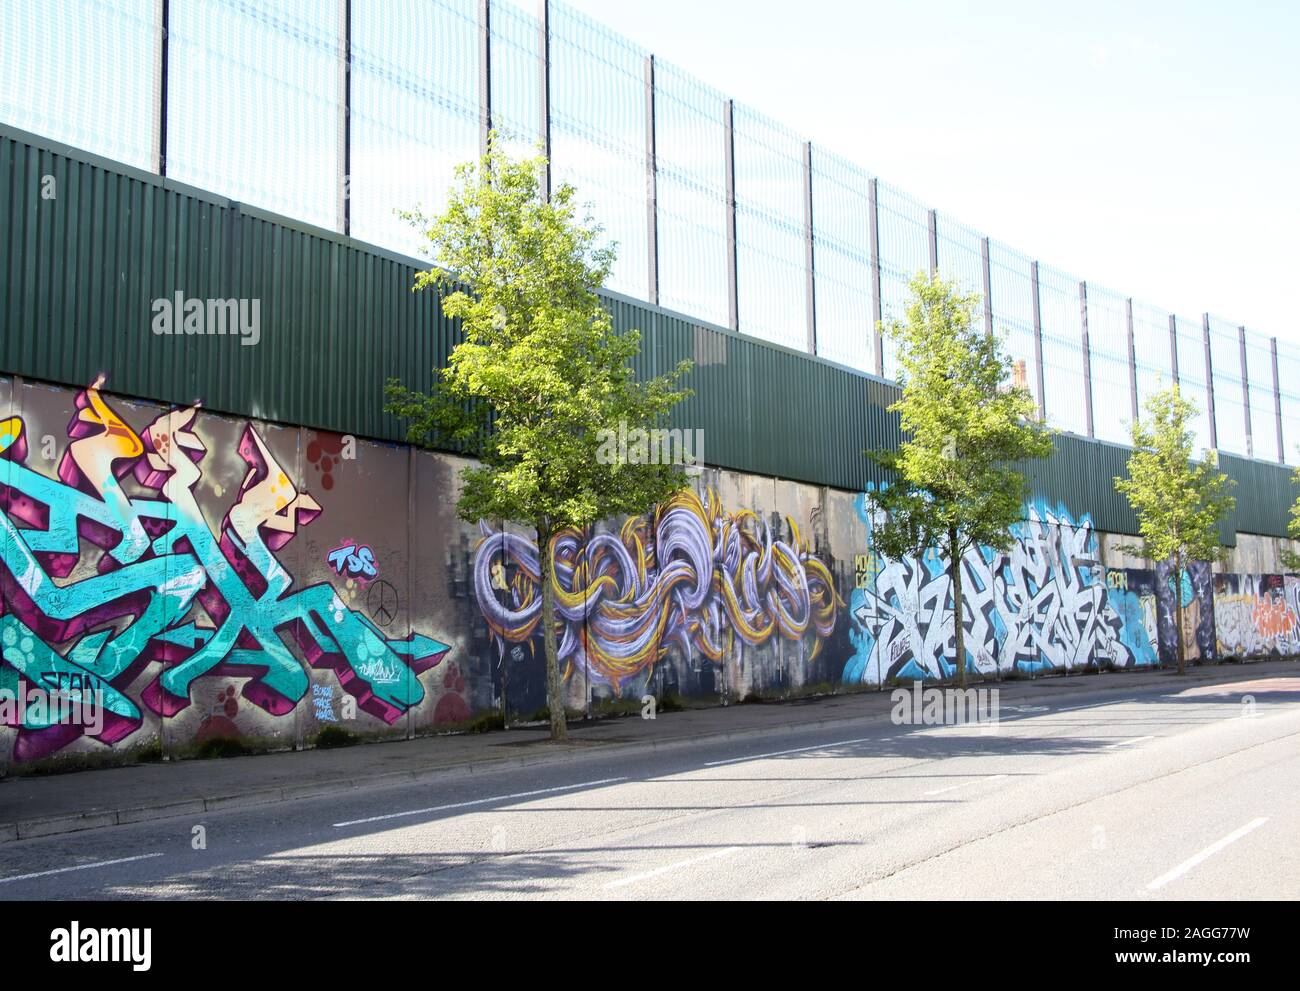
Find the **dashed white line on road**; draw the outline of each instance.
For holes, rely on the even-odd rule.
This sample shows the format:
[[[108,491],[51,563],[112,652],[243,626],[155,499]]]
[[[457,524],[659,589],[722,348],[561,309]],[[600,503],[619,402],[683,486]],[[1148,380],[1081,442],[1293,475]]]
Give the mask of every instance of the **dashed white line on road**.
[[[1130,745],[1156,738],[1151,735],[1147,735],[1136,738],[1111,743],[1106,746],[1109,748],[1116,748]]]
[[[857,738],[797,748],[708,762],[702,766],[711,767],[781,756],[856,744],[869,742],[874,738]]]
[[[458,809],[504,801],[514,800],[542,795],[593,787],[627,781],[628,777],[613,777],[563,786],[559,786],[436,806],[346,821],[332,824],[337,828],[370,823],[404,817]]]
[[[604,890],[611,890],[657,877],[672,871],[684,868],[710,860],[728,856],[740,851],[741,847],[730,847],[724,849],[712,851],[706,854],[693,858],[669,864],[656,869],[617,880],[604,885]]]
[[[71,866],[3,878],[0,878],[0,884],[8,883],[38,878],[70,872],[110,866],[154,858],[164,856],[161,852]]]
[[[934,796],[943,794],[978,784],[999,780],[1008,777],[1005,773],[963,782],[943,788],[925,792],[925,796]]]
[[[1239,828],[1154,880],[1147,885],[1148,890],[1155,891],[1181,876],[1230,845],[1266,823],[1268,817],[1259,817]]]
[[[1111,700],[1058,708],[1051,711],[1056,712],[1062,712],[1075,711],[1084,709],[1099,708],[1105,706],[1123,704],[1137,701],[1136,697],[1124,699]]]

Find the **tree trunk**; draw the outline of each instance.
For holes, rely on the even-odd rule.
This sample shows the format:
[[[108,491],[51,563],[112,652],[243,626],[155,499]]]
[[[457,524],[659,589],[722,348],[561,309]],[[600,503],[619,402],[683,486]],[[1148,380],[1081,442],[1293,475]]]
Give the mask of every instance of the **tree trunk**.
[[[963,612],[963,597],[961,571],[961,559],[956,529],[950,529],[949,536],[950,565],[953,595],[957,674],[957,687],[963,690],[966,686],[966,673]]]
[[[548,521],[537,524],[540,576],[542,599],[542,624],[546,670],[547,702],[550,715],[551,741],[562,742],[567,739],[565,692],[558,660],[558,647],[555,628],[555,607],[552,577],[553,563],[551,553],[552,532]]]
[[[1175,571],[1174,576],[1175,621],[1176,629],[1177,672],[1180,676],[1185,674],[1185,649],[1183,619],[1183,608],[1181,590],[1182,571],[1181,562],[1181,553],[1176,552],[1174,556]]]

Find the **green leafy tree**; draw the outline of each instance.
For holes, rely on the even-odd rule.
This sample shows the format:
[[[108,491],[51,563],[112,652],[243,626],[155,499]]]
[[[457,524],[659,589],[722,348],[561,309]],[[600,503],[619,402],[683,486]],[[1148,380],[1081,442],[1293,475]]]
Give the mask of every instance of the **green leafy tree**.
[[[1300,496],[1290,509],[1290,520],[1288,526],[1288,533],[1292,540],[1300,541]],[[1281,552],[1281,559],[1284,566],[1293,571],[1300,570],[1300,555],[1288,548],[1284,548]],[[1292,483],[1300,486],[1300,468],[1297,468],[1292,476]]]
[[[885,513],[873,527],[874,543],[887,558],[918,556],[935,547],[947,554],[953,600],[958,686],[966,686],[961,560],[966,551],[981,545],[1007,550],[1012,542],[1011,527],[1022,519],[1029,484],[1013,464],[1050,456],[1054,448],[1050,433],[1035,419],[1036,404],[1026,388],[1006,385],[1011,377],[1011,362],[997,337],[978,327],[975,315],[980,296],[962,294],[957,284],[920,273],[909,283],[911,296],[904,321],[893,321],[884,329],[896,344],[901,396],[889,409],[899,414],[905,439],[898,449],[866,452],[895,478],[868,496],[873,507]]]
[[[1181,587],[1185,564],[1221,557],[1220,524],[1235,506],[1236,500],[1229,492],[1236,484],[1219,471],[1216,452],[1206,449],[1200,462],[1193,461],[1194,433],[1191,424],[1198,413],[1197,406],[1182,397],[1176,384],[1152,394],[1145,403],[1147,417],[1132,424],[1133,452],[1128,461],[1128,478],[1115,477],[1115,489],[1126,497],[1137,518],[1142,545],[1135,549],[1152,561],[1173,561],[1173,573],[1178,674],[1185,673],[1185,644]]]
[[[480,463],[463,469],[458,514],[465,521],[511,521],[533,529],[538,540],[542,630],[552,739],[566,738],[564,683],[558,660],[552,542],[563,529],[585,528],[609,516],[644,513],[685,485],[682,467],[610,457],[609,433],[625,423],[628,431],[653,427],[690,391],[676,387],[691,365],[686,361],[667,376],[639,382],[629,364],[641,348],[639,332],[617,333],[597,292],[610,272],[615,250],[601,243],[601,229],[588,217],[578,217],[573,186],[561,184],[548,199],[542,193],[543,158],[513,161],[492,143],[481,161],[460,165],[447,208],[433,219],[407,213],[432,246],[434,266],[417,274],[414,288],[440,290],[444,314],[459,321],[463,335],[428,395],[410,390],[390,380],[386,410],[409,421],[408,438],[415,443],[459,442],[477,455]]]

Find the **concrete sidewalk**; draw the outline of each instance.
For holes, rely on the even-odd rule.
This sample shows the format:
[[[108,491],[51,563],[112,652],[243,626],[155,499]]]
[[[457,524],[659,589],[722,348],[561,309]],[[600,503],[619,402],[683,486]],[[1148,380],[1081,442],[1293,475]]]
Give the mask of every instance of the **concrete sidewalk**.
[[[700,741],[765,737],[797,732],[832,724],[888,719],[892,705],[889,690],[779,703],[731,706],[660,714],[657,719],[623,718],[572,724],[568,744],[550,744],[545,729],[520,729],[476,735],[435,737],[360,745],[342,749],[301,751],[213,760],[193,760],[0,780],[0,842],[333,794],[476,773],[492,769],[562,762],[597,751],[603,756],[634,749],[671,749],[697,746]],[[1296,661],[1194,667],[1181,679],[1170,671],[1137,671],[1001,682],[1000,704],[1004,707],[1025,701],[1041,704],[1061,697],[1158,687],[1174,691],[1195,684],[1295,675]]]

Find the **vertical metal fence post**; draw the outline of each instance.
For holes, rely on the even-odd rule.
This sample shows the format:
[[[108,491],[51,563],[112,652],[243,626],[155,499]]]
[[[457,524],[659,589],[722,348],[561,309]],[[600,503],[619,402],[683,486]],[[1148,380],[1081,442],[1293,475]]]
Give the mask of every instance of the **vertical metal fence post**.
[[[479,84],[480,106],[480,156],[486,156],[489,148],[489,141],[493,126],[491,11],[492,0],[479,0]]]
[[[1031,261],[1032,304],[1033,324],[1036,370],[1036,377],[1038,392],[1040,421],[1046,421],[1047,413],[1046,406],[1041,303],[1039,265],[1038,261]]]
[[[340,0],[338,7],[338,133],[335,145],[334,188],[336,196],[334,217],[339,233],[346,235],[352,233],[352,0]]]
[[[1126,311],[1128,362],[1132,423],[1137,424],[1140,419],[1139,396],[1138,388],[1136,354],[1136,344],[1133,311],[1133,301],[1131,297],[1126,300]]]
[[[1095,437],[1094,404],[1089,325],[1089,315],[1086,282],[1080,281],[1079,286],[1079,295],[1081,314],[1081,344],[1082,348],[1086,422],[1087,434],[1090,438]]]
[[[344,235],[350,235],[350,215],[351,121],[350,116],[351,94],[351,54],[352,0],[339,0],[337,93],[338,103],[336,123],[336,229]]]
[[[1275,409],[1278,457],[1279,463],[1285,464],[1286,460],[1281,401],[1277,338],[1271,338],[1272,375]]]
[[[1245,326],[1239,326],[1239,349],[1242,378],[1242,395],[1244,411],[1244,425],[1246,436],[1246,451],[1247,457],[1254,458],[1253,439],[1252,412],[1251,407],[1246,330]]]
[[[805,267],[807,352],[813,355],[817,353],[814,235],[812,180],[812,142],[805,142],[803,151]]]
[[[981,251],[983,294],[983,312],[986,334],[992,336],[994,332],[993,313],[991,299],[991,262],[990,241],[989,237],[982,237],[981,242]]]
[[[169,43],[170,0],[154,0],[154,34],[153,63],[155,84],[152,106],[152,170],[160,176],[167,176],[167,129],[170,56]]]
[[[647,208],[648,296],[651,303],[657,306],[660,299],[658,261],[657,157],[656,106],[655,81],[655,58],[652,53],[645,58],[645,91]]]
[[[723,102],[726,199],[727,272],[728,284],[728,305],[729,309],[728,324],[731,330],[738,331],[738,283],[736,205],[734,142],[734,102],[728,99]]]
[[[551,161],[552,144],[551,139],[551,35],[549,27],[550,0],[538,0],[539,40],[540,60],[539,65],[540,127],[542,153],[546,162],[543,172],[543,196],[549,203],[552,186],[553,167]]]
[[[868,226],[871,280],[872,319],[871,328],[874,356],[874,366],[876,375],[883,377],[883,336],[881,330],[881,323],[883,319],[881,266],[879,244],[878,181],[874,178],[870,178],[868,188],[869,210]]]
[[[930,209],[928,213],[928,233],[929,253],[930,273],[932,278],[937,277],[939,264],[938,257],[937,214],[936,210]]]
[[[1206,371],[1207,406],[1210,440],[1210,448],[1217,451],[1218,447],[1217,420],[1216,412],[1210,325],[1209,314],[1205,313],[1203,317],[1203,342]]]
[[[1174,314],[1170,314],[1169,319],[1170,348],[1172,379],[1174,387],[1180,385],[1178,353],[1177,324],[1177,319]]]

